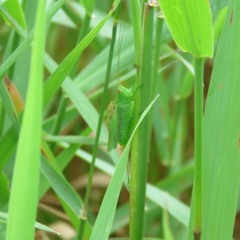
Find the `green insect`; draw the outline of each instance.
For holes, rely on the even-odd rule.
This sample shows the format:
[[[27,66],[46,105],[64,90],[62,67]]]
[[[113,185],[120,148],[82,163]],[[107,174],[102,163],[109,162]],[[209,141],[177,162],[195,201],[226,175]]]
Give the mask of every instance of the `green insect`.
[[[131,134],[133,129],[134,117],[134,102],[133,95],[134,95],[132,91],[120,85],[119,84],[117,91],[114,101],[110,102],[110,103],[107,110],[109,119],[109,131],[108,150],[110,150],[114,148],[116,148],[118,142],[121,146],[125,146]]]

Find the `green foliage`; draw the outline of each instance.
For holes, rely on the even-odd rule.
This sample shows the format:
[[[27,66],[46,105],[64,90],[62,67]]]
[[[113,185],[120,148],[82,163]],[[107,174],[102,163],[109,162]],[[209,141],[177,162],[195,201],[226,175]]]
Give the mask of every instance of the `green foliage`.
[[[199,1],[189,0],[168,0],[159,0],[160,4],[162,10],[170,31],[174,39],[180,48],[184,51],[189,52],[196,57],[212,57],[213,53],[213,40],[212,23],[209,2],[204,0]]]
[[[151,7],[139,0],[133,0],[126,4],[121,0],[109,1],[45,1],[30,1],[7,0],[0,3],[1,20],[0,85],[0,222],[0,239],[21,239],[28,240],[45,238],[54,239],[141,239],[194,239],[193,231],[196,215],[201,227],[201,239],[221,240],[238,239],[239,212],[239,140],[240,70],[239,66],[240,38],[239,28],[240,16],[240,1],[213,0],[209,1],[159,0],[160,7]],[[196,90],[203,86],[201,79],[204,66],[204,111],[203,120],[200,99],[202,92]],[[111,124],[108,129],[106,115],[107,109],[102,108],[112,100]],[[200,176],[201,190],[196,183],[196,176]],[[196,144],[202,156],[202,161],[196,153]],[[197,195],[202,208],[195,205]],[[214,56],[213,49],[217,54],[213,60],[203,58]],[[107,90],[104,85],[106,79],[110,81]],[[194,125],[201,131],[193,133]],[[123,146],[114,148],[118,142]],[[108,138],[111,146],[108,152]],[[197,135],[202,137],[200,144]],[[114,37],[117,28],[116,42]]]

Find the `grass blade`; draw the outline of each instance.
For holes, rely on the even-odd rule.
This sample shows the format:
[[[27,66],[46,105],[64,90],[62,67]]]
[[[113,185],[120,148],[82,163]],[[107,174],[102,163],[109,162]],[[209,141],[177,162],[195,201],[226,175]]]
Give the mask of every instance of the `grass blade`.
[[[232,239],[232,235],[238,196],[239,189],[240,159],[239,151],[240,113],[239,109],[240,101],[239,88],[240,90],[240,80],[239,82],[240,70],[239,66],[240,58],[240,43],[240,32],[238,31],[240,18],[240,1],[230,1],[228,12],[216,57],[207,99],[204,118],[203,129],[203,222],[202,239],[209,239],[213,240],[222,239]],[[192,239],[190,231],[188,239]],[[192,216],[195,213],[191,212]]]
[[[8,2],[7,0],[5,4],[4,2],[4,5],[9,12],[21,26],[25,29],[26,29],[26,25],[25,16],[24,16],[22,8],[20,3],[18,2],[20,1],[12,0],[8,0]]]
[[[203,137],[204,135],[203,148],[205,150],[203,154],[203,206],[205,206],[203,213],[203,234],[202,239],[231,239],[233,229],[239,189],[240,159],[239,151],[240,113],[239,109],[240,103],[240,94],[239,96],[240,82],[239,80],[240,72],[239,64],[240,60],[240,34],[239,30],[240,14],[240,2],[231,0],[229,5],[229,9],[216,58],[207,100],[204,121],[204,128]]]
[[[7,240],[23,239],[28,240],[32,240],[34,237],[34,223],[36,215],[36,210],[38,198],[38,188],[40,159],[40,146],[42,117],[42,101],[43,89],[42,85],[43,79],[43,57],[45,41],[45,25],[43,16],[45,15],[45,0],[39,2],[36,21],[36,26],[34,34],[34,40],[33,51],[31,61],[31,68],[29,84],[25,110],[23,118],[23,122],[18,145],[11,192],[9,208],[9,221],[7,227]]]
[[[79,56],[86,47],[90,44],[107,21],[111,16],[113,12],[114,12],[120,1],[121,0],[115,0],[110,11],[106,17],[100,21],[98,25],[93,29],[90,32],[68,55],[59,65],[57,69],[54,72],[48,79],[45,84],[44,93],[44,103],[47,104],[59,88],[69,73],[72,69],[73,65],[76,63],[79,58]]]

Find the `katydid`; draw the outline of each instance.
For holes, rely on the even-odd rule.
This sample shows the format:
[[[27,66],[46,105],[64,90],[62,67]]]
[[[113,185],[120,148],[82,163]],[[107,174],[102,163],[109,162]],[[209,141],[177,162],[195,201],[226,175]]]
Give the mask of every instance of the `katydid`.
[[[120,85],[119,84],[117,91],[114,101],[110,102],[110,103],[108,107],[109,123],[109,131],[108,150],[110,150],[116,147],[119,142],[120,146],[125,146],[131,134],[133,129],[134,117],[134,102],[133,95],[134,95],[132,91]]]

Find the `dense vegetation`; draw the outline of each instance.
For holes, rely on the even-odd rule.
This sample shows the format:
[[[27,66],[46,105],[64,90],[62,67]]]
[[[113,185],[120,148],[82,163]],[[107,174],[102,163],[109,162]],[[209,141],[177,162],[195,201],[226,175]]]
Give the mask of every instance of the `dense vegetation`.
[[[240,2],[232,0],[198,0],[165,0],[153,1],[133,0],[129,1],[59,0],[55,1],[7,0],[0,2],[1,19],[0,110],[0,239],[14,240],[19,239],[89,239],[94,240],[109,239],[146,239],[183,240],[187,239],[218,240],[240,239],[239,197],[240,155],[240,66],[240,33],[239,29],[240,15]]]

